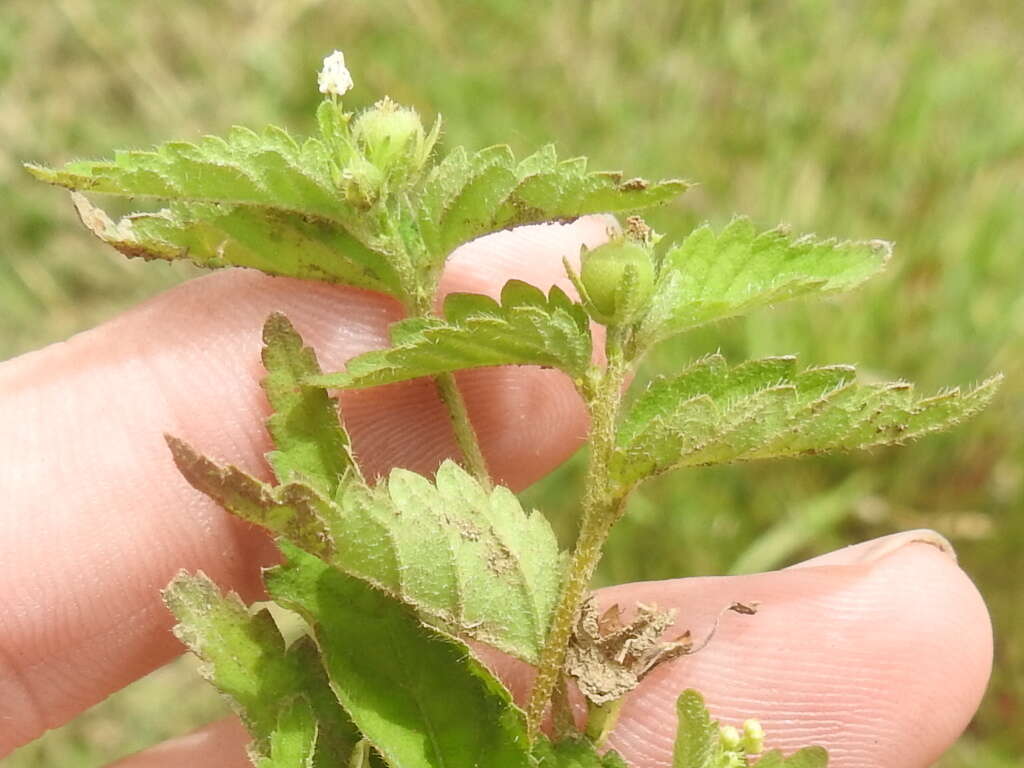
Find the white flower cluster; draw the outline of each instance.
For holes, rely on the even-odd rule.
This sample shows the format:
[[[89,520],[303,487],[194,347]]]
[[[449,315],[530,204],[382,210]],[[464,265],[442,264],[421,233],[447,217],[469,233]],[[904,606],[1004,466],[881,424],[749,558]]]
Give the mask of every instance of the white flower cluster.
[[[318,75],[318,84],[320,93],[339,96],[345,93],[353,87],[353,81],[350,73],[345,64],[343,52],[336,50],[324,59],[322,69]]]

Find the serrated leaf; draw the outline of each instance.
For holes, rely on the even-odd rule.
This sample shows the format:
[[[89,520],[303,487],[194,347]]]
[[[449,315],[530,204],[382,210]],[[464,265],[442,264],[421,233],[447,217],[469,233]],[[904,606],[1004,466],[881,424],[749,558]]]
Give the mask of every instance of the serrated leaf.
[[[957,388],[929,398],[916,398],[910,383],[858,383],[851,366],[827,366],[795,373],[795,358],[787,357],[752,361],[730,368],[721,356],[713,355],[698,362],[678,377],[656,381],[632,405],[618,430],[612,472],[625,488],[648,476],[679,467],[853,450],[906,442],[957,423],[981,410],[990,401],[1001,377],[995,377],[962,394]]]
[[[474,294],[451,294],[446,298],[443,320],[413,320],[396,324],[391,331],[395,347],[366,353],[349,360],[345,371],[309,377],[307,383],[334,388],[362,388],[471,368],[506,365],[536,365],[561,369],[576,381],[584,377],[591,363],[592,346],[588,318],[581,305],[569,299],[562,290],[554,286],[546,297],[540,290],[521,281],[513,280],[504,285],[500,304],[485,296]]]
[[[347,576],[318,559],[284,543],[287,563],[266,573],[267,588],[274,599],[303,615],[313,626],[333,690],[361,732],[379,750],[389,764],[409,768],[528,768],[531,763],[524,716],[515,707],[509,694],[469,652],[465,645],[427,630],[406,607],[360,581]]]
[[[287,701],[280,706],[277,725],[269,740],[269,756],[261,758],[257,768],[314,768],[317,732],[317,722],[311,706],[305,697],[299,696]]]
[[[80,195],[74,199],[83,221],[94,234],[126,255],[170,260],[183,258],[208,267],[233,265],[252,267],[269,273],[342,283],[383,291],[403,299],[410,288],[397,273],[410,268],[395,251],[391,238],[380,231],[380,220],[349,204],[336,183],[340,176],[337,140],[330,151],[320,139],[308,139],[301,144],[280,129],[269,127],[259,134],[236,126],[226,138],[207,136],[197,143],[169,142],[149,151],[120,151],[112,161],[73,162],[58,170],[32,165],[25,166],[36,178],[74,191],[170,201],[170,208],[154,213],[135,214],[115,223]]]
[[[295,741],[280,730],[284,716],[289,733],[302,712],[284,712],[296,697],[300,697],[315,715],[317,748],[314,766],[326,768],[342,764],[361,736],[342,709],[330,688],[315,646],[309,638],[300,639],[288,649],[269,613],[264,610],[252,615],[234,593],[223,595],[203,573],[191,574],[181,572],[164,591],[164,599],[178,621],[174,632],[190,650],[204,661],[203,674],[230,699],[253,739],[252,752],[259,757],[271,757],[272,741]],[[291,764],[274,762],[274,766]]]
[[[512,492],[499,486],[490,492],[452,461],[441,465],[433,482],[406,470],[394,469],[386,482],[373,489],[354,487],[345,493],[339,514],[331,518],[331,532],[337,547],[329,562],[348,574],[364,580],[417,608],[427,619],[452,633],[467,635],[532,663],[536,661],[546,638],[564,571],[564,561],[549,523],[538,511],[527,515]]]
[[[881,270],[889,259],[892,247],[884,241],[843,242],[792,236],[782,228],[758,234],[747,218],[736,218],[718,235],[705,224],[664,255],[649,314],[642,323],[640,337],[646,345],[709,322],[747,313],[757,308],[812,294],[834,294],[854,288]]]
[[[229,511],[279,535],[308,552],[324,558],[344,572],[372,584],[421,611],[422,617],[445,631],[477,639],[531,663],[536,661],[546,637],[564,570],[564,559],[547,519],[538,512],[527,514],[511,491],[500,486],[489,491],[452,461],[442,464],[433,483],[414,472],[394,469],[386,482],[372,488],[355,483],[343,487],[335,503],[302,482],[270,487],[233,466],[221,466],[202,456],[184,442],[168,436],[168,442],[178,468],[193,487],[209,495]]]
[[[592,742],[585,738],[572,738],[553,743],[542,736],[535,745],[533,753],[537,768],[628,768],[628,765],[613,749],[602,755],[598,754]]]
[[[549,145],[518,163],[507,146],[491,147],[470,155],[459,147],[441,161],[427,177],[421,199],[420,227],[431,263],[426,267],[435,268],[456,247],[483,234],[526,224],[555,220],[572,220],[585,214],[634,210],[664,203],[684,192],[688,184],[677,179],[651,184],[640,179],[624,180],[620,172],[587,172],[585,159],[579,158],[558,162],[553,146]]]
[[[187,260],[208,269],[234,266],[254,268],[266,273],[349,285],[401,296],[402,282],[385,251],[371,249],[338,223],[287,210],[211,203],[174,203],[167,209],[152,213],[133,214],[115,222],[83,195],[73,192],[73,201],[82,221],[95,236],[130,258]]]
[[[226,138],[208,136],[195,143],[176,141],[160,145],[149,151],[118,151],[113,161],[75,161],[58,170],[32,165],[25,166],[37,179],[73,190],[131,197],[247,205],[279,209],[339,221],[350,215],[336,191],[331,177],[329,152],[320,141],[312,138],[301,145],[280,128],[269,127],[260,133],[236,126]]]
[[[718,724],[712,720],[700,693],[689,688],[678,697],[676,706],[678,722],[676,738],[674,746],[672,768],[720,768],[723,752],[721,745]]]
[[[292,482],[274,487],[261,482],[234,466],[222,466],[195,451],[191,446],[177,438],[169,435],[165,437],[179,471],[193,487],[211,497],[227,510],[239,517],[285,537],[310,552],[327,557],[333,552],[334,546],[327,522],[334,510],[330,502],[306,483]]]
[[[336,401],[322,389],[303,384],[305,378],[320,374],[321,370],[314,351],[304,346],[301,338],[284,315],[276,313],[269,316],[264,326],[262,361],[268,373],[262,383],[273,411],[266,424],[277,448],[267,456],[279,482],[284,484],[296,482],[309,484],[325,498],[334,498],[341,482],[350,475],[358,476],[358,471],[351,455],[349,437],[340,422]]]

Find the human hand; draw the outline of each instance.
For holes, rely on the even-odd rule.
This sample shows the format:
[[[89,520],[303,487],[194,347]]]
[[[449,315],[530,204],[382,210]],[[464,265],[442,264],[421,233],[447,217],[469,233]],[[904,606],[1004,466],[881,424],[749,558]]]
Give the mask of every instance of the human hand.
[[[223,512],[179,477],[161,435],[175,433],[219,459],[255,469],[269,447],[262,423],[268,411],[259,384],[260,327],[269,312],[284,310],[330,370],[358,352],[383,345],[399,307],[389,300],[366,292],[230,270],[187,283],[84,335],[0,365],[1,496],[4,500],[0,568],[0,758],[182,652],[158,592],[179,569],[204,570],[219,584],[253,600],[259,596],[259,566],[273,562],[276,551],[265,535]],[[769,745],[787,750],[815,742],[829,748],[835,768],[916,768],[930,765],[955,739],[975,711],[991,665],[991,627],[975,587],[936,540],[913,532],[862,544],[774,574],[625,585],[601,592],[601,599],[628,606],[638,601],[678,610],[680,626],[700,635],[722,606],[738,599],[763,603],[756,619],[727,616],[713,642],[704,651],[656,670],[630,698],[610,742],[637,768],[667,765],[675,724],[674,699],[685,686],[702,690],[716,718],[758,717],[767,728]],[[558,372],[510,367],[466,372],[460,380],[486,455],[500,482],[521,489],[569,456],[585,437],[586,417],[571,385]],[[430,383],[411,383],[343,395],[343,409],[356,451],[369,477],[398,465],[426,472],[456,452],[447,420]],[[534,227],[477,241],[452,256],[444,289],[496,292],[505,279],[516,276],[542,286],[564,281],[560,259],[604,238],[606,221],[594,217],[569,226]],[[120,762],[122,768],[245,766],[245,733],[233,719]],[[499,663],[513,687],[522,687],[522,668]]]

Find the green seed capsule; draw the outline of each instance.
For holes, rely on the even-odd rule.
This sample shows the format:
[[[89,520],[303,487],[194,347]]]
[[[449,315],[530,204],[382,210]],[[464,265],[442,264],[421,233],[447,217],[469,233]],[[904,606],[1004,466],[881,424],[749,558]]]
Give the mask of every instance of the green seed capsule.
[[[591,313],[597,321],[607,324],[626,324],[636,319],[643,310],[654,290],[654,270],[650,255],[644,247],[634,242],[620,238],[583,253],[580,278],[590,304]]]
[[[424,129],[416,110],[400,106],[386,97],[358,116],[353,125],[352,132],[353,138],[367,159],[385,173],[407,162],[410,157],[418,154],[425,139]]]

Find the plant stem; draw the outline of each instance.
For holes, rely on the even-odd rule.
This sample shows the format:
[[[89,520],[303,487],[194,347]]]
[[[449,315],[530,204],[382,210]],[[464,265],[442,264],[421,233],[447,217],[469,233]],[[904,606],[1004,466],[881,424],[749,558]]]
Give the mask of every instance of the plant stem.
[[[483,488],[489,491],[494,487],[479,442],[479,438],[470,420],[467,407],[452,373],[443,373],[433,377],[439,394],[449,414],[457,444],[463,455],[466,467]],[[406,308],[410,315],[425,318],[433,317],[433,303],[436,286],[430,290],[411,291],[410,295],[416,297],[407,303]]]
[[[622,349],[622,337],[618,329],[609,328],[606,345],[608,362],[607,367],[594,388],[588,403],[591,417],[591,450],[582,501],[583,510],[580,530],[567,575],[538,664],[538,670],[527,708],[527,721],[531,738],[536,736],[547,707],[561,675],[567,651],[580,609],[609,532],[624,508],[625,496],[610,483],[610,462],[613,454],[616,422],[626,370]]]
[[[478,437],[469,417],[464,399],[458,389],[453,373],[444,373],[436,376],[435,381],[441,398],[449,412],[457,443],[464,456],[467,468],[479,483],[487,490],[492,489],[492,481],[480,447]]]

